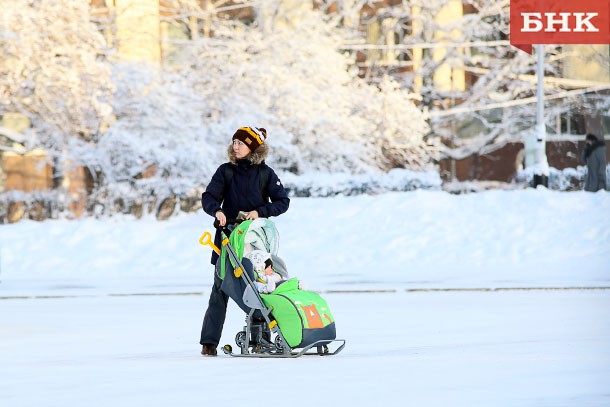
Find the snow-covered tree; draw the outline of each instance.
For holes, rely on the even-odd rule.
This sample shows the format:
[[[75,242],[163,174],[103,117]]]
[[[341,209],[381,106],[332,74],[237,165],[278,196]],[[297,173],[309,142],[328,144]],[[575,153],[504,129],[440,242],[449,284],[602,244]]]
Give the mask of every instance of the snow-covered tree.
[[[286,15],[280,12],[273,13],[271,18],[284,19],[284,24],[265,23],[265,30],[257,24],[246,25],[234,20],[215,21],[213,38],[199,40],[194,43],[186,60],[190,61],[189,68],[181,71],[197,92],[205,97],[209,107],[210,121],[222,122],[228,131],[246,122],[253,122],[268,129],[272,146],[276,149],[273,160],[283,169],[299,173],[311,171],[343,171],[358,172],[399,167],[422,169],[430,163],[430,154],[435,151],[424,140],[427,129],[422,115],[415,107],[408,93],[400,89],[397,83],[388,77],[372,86],[360,79],[355,69],[350,68],[353,61],[337,51],[344,38],[339,31],[326,22],[319,12],[302,7],[292,24],[285,24]]]
[[[508,41],[510,0],[315,0],[321,9],[337,16],[338,22],[360,30],[360,38],[346,44],[344,48],[358,51],[362,74],[372,83],[387,74],[392,75],[404,89],[413,91],[422,96],[418,106],[427,114],[433,134],[446,140],[443,155],[460,159],[473,153],[484,153],[509,141],[520,140],[524,131],[529,131],[535,123],[535,58],[511,46]],[[548,126],[554,129],[556,117],[567,111],[587,107],[593,111],[597,109],[608,112],[608,97],[601,95],[582,95],[586,92],[573,92],[579,95],[559,98],[547,106],[546,116]],[[548,96],[561,94],[570,89],[587,87],[577,81],[551,79],[556,76],[562,76],[562,62],[566,55],[561,46],[544,46],[547,54],[545,91]],[[601,65],[608,65],[608,55],[600,56]],[[358,23],[353,22],[358,15]]]
[[[226,148],[234,131],[245,124],[266,127],[272,151],[269,162],[278,170],[300,174],[316,171],[325,172],[360,173],[400,167],[418,170],[429,168],[436,147],[423,141],[428,129],[421,113],[415,108],[410,95],[400,89],[397,83],[388,77],[379,84],[371,85],[360,79],[347,57],[337,51],[342,39],[339,31],[323,21],[319,12],[305,9],[299,14],[298,26],[276,23],[287,16],[276,13],[266,30],[256,22],[243,23],[235,19],[213,18],[211,36],[196,36],[172,63],[159,70],[151,66],[116,64],[112,75],[116,89],[113,106],[116,120],[95,145],[82,143],[71,147],[91,170],[98,185],[98,199],[111,201],[119,197],[130,202],[141,201],[142,196],[184,196],[205,185],[217,166],[226,159]]]
[[[38,136],[37,140],[30,140],[30,144],[56,152],[65,146],[64,137],[74,137],[89,142],[95,142],[111,121],[112,108],[109,103],[112,90],[109,65],[105,61],[104,54],[106,50],[104,39],[90,19],[89,0],[65,0],[60,2],[53,0],[0,0],[0,105],[0,114],[8,112],[19,113],[29,118]]]

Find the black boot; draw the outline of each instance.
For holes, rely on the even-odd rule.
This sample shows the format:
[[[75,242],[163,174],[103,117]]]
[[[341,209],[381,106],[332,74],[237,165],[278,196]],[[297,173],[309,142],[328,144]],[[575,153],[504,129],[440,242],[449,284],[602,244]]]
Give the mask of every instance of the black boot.
[[[201,354],[204,356],[217,356],[217,350],[215,345],[211,344],[204,344],[202,347],[202,349]]]

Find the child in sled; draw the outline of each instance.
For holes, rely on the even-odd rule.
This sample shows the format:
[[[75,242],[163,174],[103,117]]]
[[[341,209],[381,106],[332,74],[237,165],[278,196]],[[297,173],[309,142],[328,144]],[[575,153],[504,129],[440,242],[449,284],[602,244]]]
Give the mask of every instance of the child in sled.
[[[252,262],[256,279],[255,285],[259,293],[267,294],[272,293],[281,282],[285,281],[281,275],[274,270],[272,260],[270,254],[261,250],[253,250],[244,256]]]

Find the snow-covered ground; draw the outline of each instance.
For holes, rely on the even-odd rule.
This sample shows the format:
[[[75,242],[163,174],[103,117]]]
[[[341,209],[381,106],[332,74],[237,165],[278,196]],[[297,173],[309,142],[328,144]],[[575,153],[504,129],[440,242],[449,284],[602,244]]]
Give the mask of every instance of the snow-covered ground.
[[[120,217],[102,220],[24,222],[0,227],[0,406],[69,406],[266,405],[280,403],[295,406],[327,405],[448,406],[610,406],[610,193],[564,193],[542,190],[497,191],[457,196],[434,190],[366,196],[292,200],[290,211],[276,220],[281,235],[280,252],[290,271],[326,297],[337,321],[338,336],[347,340],[346,349],[335,357],[276,360],[199,357],[198,332],[212,281],[208,250],[197,243],[200,234],[211,229],[209,216],[202,214],[183,215],[166,222]],[[221,343],[230,343],[243,324],[244,313],[231,305]]]
[[[294,406],[553,406],[609,406],[610,377],[610,291],[460,292],[435,292],[367,294],[325,294],[335,316],[339,335],[348,341],[345,350],[336,356],[325,358],[310,356],[292,360],[235,359],[225,355],[209,359],[199,356],[197,343],[205,296],[123,296],[50,299],[8,300],[0,301],[0,405],[7,407],[70,406],[265,406],[279,404]],[[231,341],[243,324],[243,313],[236,307],[230,308],[222,344]]]
[[[477,194],[453,195],[439,191],[422,191],[329,198],[294,198],[287,213],[276,219],[280,237],[280,255],[286,261],[290,273],[301,278],[314,290],[399,290],[419,288],[466,288],[610,286],[610,193],[561,192],[529,189],[516,191],[491,191]],[[201,292],[211,285],[210,248],[199,245],[198,240],[204,231],[213,231],[210,217],[201,211],[162,222],[149,218],[138,221],[125,217],[96,220],[29,222],[0,226],[0,294],[5,295],[68,295],[104,292]]]

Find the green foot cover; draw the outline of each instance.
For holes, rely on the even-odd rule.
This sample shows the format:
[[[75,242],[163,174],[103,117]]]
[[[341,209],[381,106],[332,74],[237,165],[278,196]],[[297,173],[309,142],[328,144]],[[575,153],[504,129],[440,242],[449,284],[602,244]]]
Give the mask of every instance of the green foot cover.
[[[294,278],[281,284],[270,294],[261,294],[261,298],[267,307],[273,307],[271,312],[288,344],[292,348],[304,347],[320,340],[332,340],[336,338],[336,330],[333,316],[325,300],[318,293],[298,289],[298,280]]]

